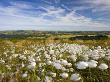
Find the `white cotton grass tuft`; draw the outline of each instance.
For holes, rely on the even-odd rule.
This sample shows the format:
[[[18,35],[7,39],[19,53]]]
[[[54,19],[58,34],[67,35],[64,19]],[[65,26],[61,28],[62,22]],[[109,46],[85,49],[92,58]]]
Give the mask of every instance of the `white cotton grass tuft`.
[[[68,73],[63,73],[59,75],[61,76],[61,77],[65,79],[66,78],[68,78]]]
[[[68,65],[68,67],[72,67],[72,63],[68,63],[67,67]]]
[[[52,72],[49,73],[52,77],[56,77],[56,73]]]
[[[53,66],[57,69],[62,69],[63,68],[61,64],[57,63],[53,63]]]
[[[51,65],[52,63],[52,61],[47,61],[47,65]]]
[[[61,63],[61,64],[65,66],[69,64],[68,63],[66,60],[62,60]]]
[[[108,69],[108,65],[104,63],[103,63],[99,65],[99,69],[104,70]]]
[[[35,68],[36,64],[36,62],[32,62],[27,66],[29,70],[30,68],[31,70]]]
[[[52,82],[52,78],[48,76],[45,76],[45,82]]]
[[[89,68],[93,68],[97,67],[97,64],[98,62],[94,60],[90,60],[88,63],[87,61],[88,65]]]
[[[106,72],[108,75],[108,71],[110,70],[106,70],[109,68],[109,64],[100,62],[101,58],[103,62],[107,60],[104,59],[110,60],[110,49],[108,48],[104,49],[99,46],[100,47],[95,47],[90,49],[88,46],[88,48],[83,45],[72,44],[64,43],[66,44],[61,44],[57,43],[59,44],[44,45],[46,46],[40,45],[33,45],[33,46],[31,45],[29,49],[33,49],[32,50],[28,50],[28,54],[27,51],[25,54],[19,53],[16,54],[16,51],[14,56],[13,52],[12,54],[8,54],[10,52],[10,48],[8,52],[6,49],[4,56],[3,54],[3,59],[1,55],[0,62],[1,66],[2,64],[1,71],[1,75],[0,75],[2,79],[0,80],[7,78],[9,75],[11,81],[9,82],[14,82],[18,79],[12,77],[16,74],[19,74],[21,79],[23,79],[28,80],[27,77],[34,79],[34,76],[30,73],[38,72],[39,75],[36,75],[36,81],[39,82],[41,81],[46,82],[50,82],[55,81],[55,82],[59,81],[59,82],[67,80],[70,82],[81,82],[86,80],[86,78],[83,78],[83,73],[85,73],[85,71],[91,72],[91,74],[94,69],[96,72],[98,68],[100,70],[103,72]],[[17,63],[18,65],[19,66],[15,69],[18,71],[13,70],[13,66],[17,65],[15,64]],[[12,72],[8,74],[4,71],[5,69],[3,68],[5,68]],[[11,61],[10,63],[6,62],[7,60],[8,55],[9,55],[9,60]],[[19,61],[19,59],[22,61],[18,62],[14,61],[16,60]],[[97,73],[96,76],[102,76]],[[93,77],[92,81],[95,80]],[[99,80],[101,79],[103,78],[99,78]],[[24,49],[23,49],[24,51],[26,50]],[[91,70],[92,67],[93,70]],[[80,71],[79,72],[79,73],[76,72]],[[6,59],[5,57],[6,55]],[[90,68],[90,71],[89,69]]]
[[[71,54],[70,58],[70,60],[71,58],[74,63],[77,59],[76,55],[72,55]]]
[[[72,74],[70,78],[70,80],[74,81],[78,81],[82,79],[81,78],[79,74],[75,73],[76,74]]]
[[[86,69],[88,67],[88,63],[83,61],[81,61],[76,64],[77,69]]]
[[[22,74],[22,78],[26,78],[28,75],[29,74],[26,73]]]
[[[75,70],[72,68],[70,68],[69,71],[72,72]]]

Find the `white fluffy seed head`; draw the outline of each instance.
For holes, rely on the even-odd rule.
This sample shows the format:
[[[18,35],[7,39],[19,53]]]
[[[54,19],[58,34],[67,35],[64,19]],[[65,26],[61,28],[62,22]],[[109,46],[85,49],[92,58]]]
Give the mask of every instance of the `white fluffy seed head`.
[[[32,62],[28,65],[28,69],[32,69],[31,70],[35,68],[36,64],[36,62]]]
[[[47,65],[51,65],[53,63],[51,61],[47,61]]]
[[[69,64],[66,66],[71,67],[72,67],[72,64],[71,63],[67,63]]]
[[[72,72],[75,70],[72,68],[70,68],[69,71]]]
[[[68,63],[66,60],[62,60],[61,63],[62,64],[65,66],[69,64]]]
[[[104,63],[103,63],[99,65],[99,69],[104,70],[108,69],[108,65]]]
[[[81,78],[79,74],[75,73],[76,74],[72,74],[70,78],[70,80],[75,81],[79,81]]]
[[[22,78],[26,78],[27,77],[27,73],[24,73],[22,76]]]
[[[66,78],[68,77],[68,73],[63,73],[59,75],[61,76],[61,77],[65,79]]]
[[[53,63],[53,66],[57,69],[62,69],[63,68],[61,64],[57,63]]]
[[[52,77],[56,77],[56,73],[50,72],[50,74]]]
[[[98,66],[97,65],[98,62],[94,60],[90,60],[88,63],[88,67],[90,68],[94,68]]]
[[[52,82],[52,78],[48,76],[45,76],[45,82]]]
[[[78,69],[86,69],[88,67],[88,63],[83,61],[81,61],[76,64],[76,65]]]
[[[76,55],[72,55],[71,54],[70,58],[70,60],[71,58],[74,63],[77,59]]]

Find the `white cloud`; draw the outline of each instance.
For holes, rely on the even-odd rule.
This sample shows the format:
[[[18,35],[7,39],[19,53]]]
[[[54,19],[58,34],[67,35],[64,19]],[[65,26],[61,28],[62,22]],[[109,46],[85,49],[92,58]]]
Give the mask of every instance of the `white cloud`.
[[[44,7],[39,7],[42,9],[46,11],[46,13],[41,14],[47,16],[52,15],[56,15],[56,16],[61,14],[65,12],[65,10],[60,8],[56,8],[52,6],[46,8]]]
[[[103,5],[108,6],[110,6],[110,0],[89,0],[86,2],[89,2],[97,6]]]
[[[89,6],[92,6],[93,10],[93,12],[97,12],[106,11],[110,11],[110,0],[85,0],[83,2],[91,5]]]
[[[54,4],[51,2],[46,0],[42,0],[43,2],[49,5],[50,5]]]
[[[40,13],[40,17],[39,18],[36,14],[36,18],[35,16],[31,16],[27,14],[27,15],[21,12],[25,11],[21,9],[24,8],[26,8],[31,7],[25,5],[21,7],[18,7],[22,4],[15,3],[14,2],[12,6],[4,7],[0,6],[0,25],[3,27],[1,28],[6,27],[10,27],[10,29],[14,29],[16,28],[23,29],[45,29],[43,30],[50,29],[54,30],[58,29],[63,30],[77,29],[75,30],[80,29],[78,30],[83,29],[84,31],[84,26],[86,31],[87,29],[87,27],[91,29],[94,28],[92,29],[96,28],[96,29],[101,27],[105,28],[104,27],[108,28],[109,25],[107,25],[101,22],[93,20],[94,19],[88,18],[86,17],[78,14],[74,11],[73,11],[66,13],[65,9],[59,8],[53,7],[55,6],[39,7],[39,9],[42,9],[46,11],[47,12]],[[52,19],[45,19],[45,16],[52,17],[53,17],[53,21]],[[35,12],[33,11],[32,11],[33,13]],[[11,27],[15,27],[15,28],[13,28]],[[21,28],[22,27],[24,28]]]
[[[31,3],[27,3],[23,1],[13,1],[15,2],[11,1],[10,0],[10,5],[15,8],[24,9],[29,9],[34,8],[34,5],[33,7]]]
[[[69,11],[74,10],[71,8],[69,8],[63,4],[61,4],[62,7]]]

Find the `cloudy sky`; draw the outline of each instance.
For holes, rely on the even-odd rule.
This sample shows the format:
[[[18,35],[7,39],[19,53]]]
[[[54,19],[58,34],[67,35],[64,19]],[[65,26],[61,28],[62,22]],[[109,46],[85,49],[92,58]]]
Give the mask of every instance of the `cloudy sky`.
[[[41,30],[64,31],[107,31],[109,30],[110,32],[110,0],[0,0],[0,30]]]

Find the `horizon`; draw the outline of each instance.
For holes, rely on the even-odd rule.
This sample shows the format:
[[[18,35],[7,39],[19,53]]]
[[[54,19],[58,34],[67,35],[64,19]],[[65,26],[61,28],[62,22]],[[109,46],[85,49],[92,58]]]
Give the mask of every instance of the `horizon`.
[[[12,32],[10,31],[15,32],[25,31],[29,31],[42,32],[110,32],[110,31],[68,31],[66,30],[67,31],[60,30],[62,31],[57,30],[59,31],[49,30],[3,30],[1,31],[0,29],[0,32]]]
[[[93,1],[87,0],[27,0],[1,0],[0,3],[0,31],[23,30],[29,30],[48,31],[110,31],[110,1],[108,0],[91,0]]]

